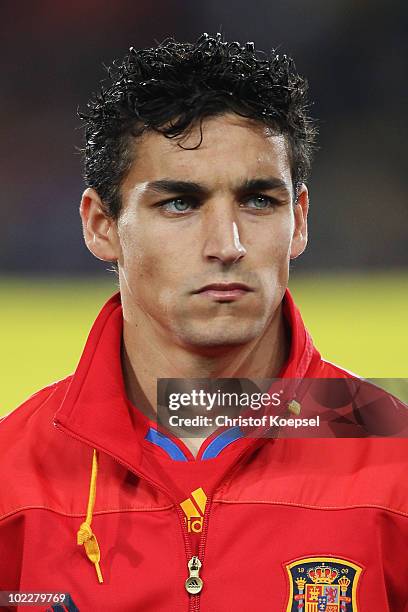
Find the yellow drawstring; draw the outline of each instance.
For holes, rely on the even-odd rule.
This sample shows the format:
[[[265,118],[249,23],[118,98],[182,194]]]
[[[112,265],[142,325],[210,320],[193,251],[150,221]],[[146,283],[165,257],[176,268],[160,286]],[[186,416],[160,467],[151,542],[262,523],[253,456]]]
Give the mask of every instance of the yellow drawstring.
[[[103,579],[99,563],[100,561],[100,549],[96,537],[92,531],[91,524],[96,495],[96,484],[98,468],[98,458],[96,449],[93,450],[92,468],[86,519],[81,525],[77,533],[77,545],[84,545],[86,553],[89,559],[95,566],[96,571],[99,583],[103,583]]]

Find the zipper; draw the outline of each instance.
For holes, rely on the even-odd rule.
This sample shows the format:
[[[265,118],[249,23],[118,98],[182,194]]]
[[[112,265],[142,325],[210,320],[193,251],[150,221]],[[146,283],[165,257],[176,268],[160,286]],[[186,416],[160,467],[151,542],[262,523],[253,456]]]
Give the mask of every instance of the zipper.
[[[185,588],[189,594],[197,594],[201,592],[203,584],[203,582],[199,575],[199,572],[202,566],[202,564],[200,560],[197,556],[193,556],[188,562],[189,576],[185,583]]]

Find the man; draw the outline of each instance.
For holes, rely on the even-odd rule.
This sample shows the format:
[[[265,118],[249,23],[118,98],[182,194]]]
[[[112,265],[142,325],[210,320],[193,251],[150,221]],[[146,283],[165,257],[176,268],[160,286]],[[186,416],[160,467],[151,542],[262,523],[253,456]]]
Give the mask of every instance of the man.
[[[83,114],[86,124],[86,187],[80,206],[85,242],[94,256],[117,265],[120,291],[104,306],[92,329],[76,372],[33,396],[2,423],[1,571],[0,587],[7,591],[69,593],[71,600],[46,603],[49,609],[175,611],[280,610],[334,611],[403,610],[408,597],[406,551],[408,530],[407,447],[404,439],[285,439],[243,435],[241,428],[220,428],[203,439],[180,440],[158,429],[155,422],[157,379],[281,379],[351,378],[352,374],[320,358],[287,289],[289,263],[306,248],[308,205],[307,178],[316,129],[307,114],[306,83],[287,56],[257,54],[250,42],[243,46],[203,35],[194,45],[167,41],[153,49],[131,50]],[[288,407],[297,414],[303,409],[297,401]]]

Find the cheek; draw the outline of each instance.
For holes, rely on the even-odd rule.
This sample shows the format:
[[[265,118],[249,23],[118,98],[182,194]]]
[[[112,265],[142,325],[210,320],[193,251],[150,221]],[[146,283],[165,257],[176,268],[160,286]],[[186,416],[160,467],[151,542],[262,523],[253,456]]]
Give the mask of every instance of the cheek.
[[[159,307],[174,293],[174,288],[180,284],[180,275],[183,268],[176,264],[177,260],[172,252],[163,247],[163,241],[149,239],[145,236],[123,243],[123,270],[134,295],[149,296],[149,301]]]
[[[157,266],[155,255],[154,242],[148,239],[148,232],[142,230],[143,224],[136,214],[129,213],[122,216],[118,231],[119,239],[121,247],[121,259],[120,263],[128,279],[135,279],[150,278],[154,276],[154,271]]]
[[[253,232],[247,243],[248,249],[248,253],[253,252],[254,258],[258,263],[258,265],[272,268],[281,265],[289,256],[291,247],[293,232],[293,220],[289,217],[280,223],[272,225],[268,228],[262,228],[262,231]]]
[[[258,236],[254,235],[251,246],[254,254],[253,263],[255,271],[263,288],[264,299],[270,304],[272,298],[276,298],[282,295],[287,285],[289,270],[290,252],[292,239],[293,225],[290,216],[281,223],[272,225],[268,231],[258,232]]]
[[[125,256],[124,268],[135,285],[135,290],[144,290],[149,289],[150,286],[155,284],[155,280],[161,277],[160,268],[161,263],[158,257],[144,249],[132,251],[126,258]]]

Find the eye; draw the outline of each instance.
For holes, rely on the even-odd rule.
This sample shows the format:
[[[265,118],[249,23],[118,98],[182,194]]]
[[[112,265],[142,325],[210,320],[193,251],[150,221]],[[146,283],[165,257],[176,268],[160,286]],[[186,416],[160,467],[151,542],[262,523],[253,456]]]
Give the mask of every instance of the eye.
[[[179,214],[185,213],[198,207],[198,203],[194,202],[189,198],[175,198],[160,204],[160,208],[166,212],[172,213]]]
[[[252,195],[246,199],[244,203],[239,206],[246,207],[255,210],[261,210],[270,209],[276,206],[276,199],[263,195]]]

